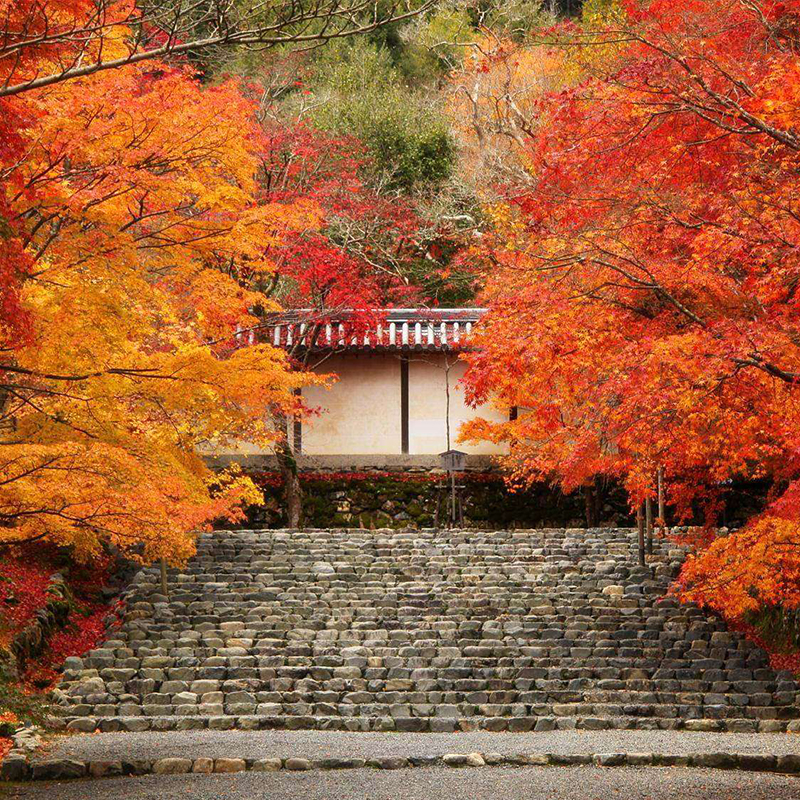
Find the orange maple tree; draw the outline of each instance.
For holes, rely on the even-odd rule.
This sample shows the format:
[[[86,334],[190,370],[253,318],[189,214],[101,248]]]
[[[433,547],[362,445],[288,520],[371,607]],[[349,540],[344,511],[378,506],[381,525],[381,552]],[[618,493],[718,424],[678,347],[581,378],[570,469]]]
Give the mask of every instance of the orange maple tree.
[[[272,307],[256,279],[275,270],[273,255],[287,239],[319,226],[320,208],[311,198],[261,203],[258,177],[263,139],[251,103],[234,80],[204,89],[188,68],[151,60],[0,98],[0,543],[46,540],[70,547],[80,557],[92,556],[107,542],[146,562],[161,557],[177,563],[193,552],[194,534],[218,517],[239,518],[243,504],[261,499],[252,481],[235,472],[213,475],[200,453],[221,443],[244,440],[267,447],[283,434],[272,420],[298,410],[295,389],[315,378],[292,370],[283,353],[265,344],[236,348],[235,332],[260,321],[255,313]],[[51,72],[87,50],[85,37],[55,37],[60,26],[70,29],[91,4],[78,0],[46,3],[55,44],[26,42],[16,57],[0,60],[0,83]],[[91,47],[108,59],[124,54],[131,31],[112,26],[93,38]],[[26,18],[25,4],[2,3],[5,41],[14,40]]]
[[[727,537],[707,535],[684,566],[679,585],[684,597],[713,607],[733,619],[761,607],[800,607],[800,312],[800,218],[798,214],[797,161],[800,150],[800,3],[768,0],[629,0],[595,29],[571,24],[546,32],[546,45],[566,54],[571,80],[537,97],[518,156],[526,174],[505,189],[505,201],[490,209],[495,232],[477,254],[492,263],[485,296],[490,307],[468,375],[473,398],[525,409],[516,420],[500,424],[474,422],[466,435],[511,443],[508,465],[517,481],[554,478],[570,490],[604,474],[623,480],[634,505],[654,495],[656,470],[665,470],[671,502],[684,517],[700,504],[713,516],[721,488],[734,478],[771,477],[775,488],[767,511]]]

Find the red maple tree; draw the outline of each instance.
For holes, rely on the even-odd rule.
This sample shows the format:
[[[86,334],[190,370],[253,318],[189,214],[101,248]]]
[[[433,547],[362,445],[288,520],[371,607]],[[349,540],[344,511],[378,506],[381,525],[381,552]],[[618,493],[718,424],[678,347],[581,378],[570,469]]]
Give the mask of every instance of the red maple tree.
[[[632,0],[596,30],[570,25],[548,33],[550,46],[567,46],[568,87],[540,94],[522,155],[527,175],[507,192],[505,204],[495,210],[496,230],[487,252],[493,266],[485,296],[491,307],[469,375],[474,400],[493,396],[527,411],[507,424],[474,423],[469,435],[512,442],[509,465],[518,480],[548,477],[571,489],[603,474],[622,479],[635,505],[654,494],[657,469],[666,474],[670,501],[683,516],[700,503],[714,516],[721,487],[734,478],[770,477],[775,482],[773,501],[762,515],[728,537],[705,537],[682,571],[682,594],[734,618],[765,605],[800,606],[800,407],[797,384],[800,377],[800,230],[796,168],[800,142],[800,4],[733,0]]]

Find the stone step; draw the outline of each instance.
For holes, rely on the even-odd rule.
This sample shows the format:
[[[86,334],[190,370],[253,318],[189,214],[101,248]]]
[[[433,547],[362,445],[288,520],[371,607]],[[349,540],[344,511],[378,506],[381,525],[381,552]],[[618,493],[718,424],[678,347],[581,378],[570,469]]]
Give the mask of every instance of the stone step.
[[[610,730],[681,730],[735,732],[782,732],[797,729],[794,722],[735,718],[723,720],[632,717],[574,717],[462,718],[393,718],[389,716],[360,717],[219,715],[182,717],[172,716],[101,717],[97,718],[76,717],[65,720],[69,729],[84,732],[99,731],[191,730],[195,729],[238,730],[309,730],[443,732],[484,730],[491,731]]]
[[[749,707],[718,705],[676,704],[608,704],[587,702],[527,704],[522,702],[499,704],[486,703],[478,704],[461,703],[439,704],[420,702],[362,702],[358,703],[314,702],[273,702],[261,703],[237,701],[235,692],[223,702],[196,702],[176,705],[145,698],[142,705],[131,703],[119,705],[119,714],[113,713],[118,709],[113,704],[63,708],[63,716],[69,719],[77,717],[150,716],[217,716],[225,714],[271,716],[289,715],[298,716],[332,716],[350,717],[373,716],[441,718],[498,717],[643,717],[665,719],[698,719],[705,718],[721,720],[742,718],[759,720],[795,718],[773,707]]]

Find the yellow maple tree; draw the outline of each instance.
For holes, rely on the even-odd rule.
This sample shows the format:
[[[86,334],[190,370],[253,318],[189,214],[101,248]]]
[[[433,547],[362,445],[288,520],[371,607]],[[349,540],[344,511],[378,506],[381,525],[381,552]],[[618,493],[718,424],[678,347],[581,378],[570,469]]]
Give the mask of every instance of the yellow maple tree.
[[[299,410],[295,389],[318,378],[294,371],[283,353],[265,344],[238,348],[236,331],[259,324],[258,312],[273,309],[258,280],[274,270],[273,254],[285,237],[317,228],[321,213],[311,200],[259,203],[260,136],[252,104],[235,81],[204,89],[188,70],[152,61],[1,99],[0,194],[0,300],[4,310],[0,344],[0,543],[49,540],[87,558],[108,543],[145,562],[161,557],[177,564],[192,554],[195,534],[218,518],[237,519],[243,506],[261,499],[252,481],[234,470],[218,475],[209,470],[200,453],[221,444],[244,440],[266,447],[284,435],[275,420]],[[125,32],[111,31],[103,43],[107,57],[124,44]],[[46,68],[50,53],[31,58],[30,73]]]

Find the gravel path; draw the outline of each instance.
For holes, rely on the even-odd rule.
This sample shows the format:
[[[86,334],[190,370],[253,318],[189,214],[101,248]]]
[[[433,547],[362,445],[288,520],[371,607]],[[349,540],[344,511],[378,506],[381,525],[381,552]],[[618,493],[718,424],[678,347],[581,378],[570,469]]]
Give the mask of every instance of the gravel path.
[[[200,731],[110,733],[56,737],[39,756],[47,758],[73,758],[84,761],[99,760],[217,757],[255,759],[269,757],[301,757],[311,759],[334,757],[371,758],[425,756],[473,752],[578,754],[620,752],[652,752],[677,755],[706,752],[786,754],[800,754],[800,735],[780,733],[768,734],[680,732],[668,731],[559,731],[515,734],[486,732],[456,733],[356,733],[332,731]]]
[[[478,800],[664,800],[799,800],[800,782],[797,778],[768,774],[748,774],[679,768],[613,769],[575,768],[505,768],[459,771],[432,768],[395,772],[378,772],[370,770],[292,774],[278,773],[249,773],[213,776],[153,776],[10,786],[0,789],[0,797],[10,800],[102,800],[111,796],[117,800]]]

